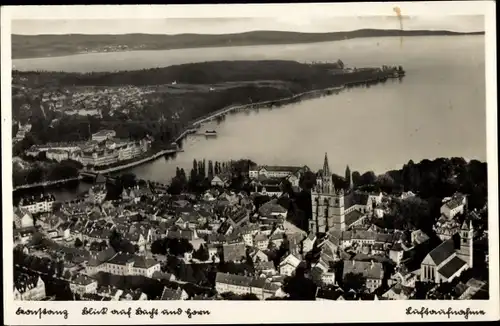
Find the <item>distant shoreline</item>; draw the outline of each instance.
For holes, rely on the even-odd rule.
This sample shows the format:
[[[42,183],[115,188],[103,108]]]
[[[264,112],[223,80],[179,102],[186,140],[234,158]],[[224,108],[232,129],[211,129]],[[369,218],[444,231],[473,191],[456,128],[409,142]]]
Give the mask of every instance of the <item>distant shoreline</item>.
[[[340,41],[361,38],[388,37],[444,36],[457,36],[484,35],[486,32],[462,32],[419,30],[406,31],[396,30],[382,30],[368,29],[345,32],[321,33],[307,33],[262,31],[234,34],[211,35],[205,34],[186,34],[172,35],[150,34],[99,35],[81,34],[49,35],[12,35],[12,60],[52,58],[80,55],[142,51],[161,51],[200,48],[210,48],[273,45],[307,44]],[[88,47],[89,51],[81,50]],[[61,48],[61,43],[67,46]],[[105,51],[102,47],[109,47]]]

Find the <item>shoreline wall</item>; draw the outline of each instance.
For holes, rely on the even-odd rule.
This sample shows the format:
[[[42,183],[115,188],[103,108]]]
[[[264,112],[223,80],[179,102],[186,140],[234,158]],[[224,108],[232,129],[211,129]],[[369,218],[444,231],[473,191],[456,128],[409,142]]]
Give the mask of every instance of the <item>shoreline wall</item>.
[[[73,181],[81,180],[83,178],[80,176],[72,178],[57,180],[41,182],[33,184],[27,184],[14,187],[13,186],[13,191],[14,191],[33,188],[50,186],[63,183],[67,183]]]

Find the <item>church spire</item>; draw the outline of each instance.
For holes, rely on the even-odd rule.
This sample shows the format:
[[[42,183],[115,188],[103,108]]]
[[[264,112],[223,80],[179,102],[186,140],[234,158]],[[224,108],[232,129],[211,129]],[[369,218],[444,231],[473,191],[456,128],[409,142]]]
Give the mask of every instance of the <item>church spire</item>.
[[[330,173],[328,159],[326,151],[325,153],[323,169],[323,176],[330,176]]]

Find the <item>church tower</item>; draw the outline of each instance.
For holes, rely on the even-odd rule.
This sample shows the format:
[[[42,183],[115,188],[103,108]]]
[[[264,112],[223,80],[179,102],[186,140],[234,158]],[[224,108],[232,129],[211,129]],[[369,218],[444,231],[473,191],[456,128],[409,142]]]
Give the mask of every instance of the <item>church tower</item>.
[[[473,230],[472,221],[465,220],[462,225],[460,232],[460,248],[457,252],[457,255],[468,264],[469,268],[473,268],[473,236],[474,232]]]
[[[333,182],[328,161],[327,153],[325,153],[323,168],[318,174],[315,188],[311,189],[312,211],[312,218],[310,222],[309,229],[310,231],[318,233],[326,233],[330,228],[341,229],[342,223],[345,229],[343,207],[343,190],[336,191]]]

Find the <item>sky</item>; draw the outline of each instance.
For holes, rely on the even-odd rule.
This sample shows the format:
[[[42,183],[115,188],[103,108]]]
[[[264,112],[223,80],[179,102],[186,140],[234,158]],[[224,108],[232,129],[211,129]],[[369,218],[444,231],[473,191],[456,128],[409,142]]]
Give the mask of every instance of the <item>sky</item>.
[[[23,20],[12,20],[12,33],[26,35],[55,34],[119,34],[136,33],[159,34],[181,34],[185,33],[208,34],[215,34],[238,33],[259,30],[270,30],[318,33],[324,32],[347,31],[366,28],[383,29],[400,29],[399,17],[393,16],[332,17],[322,16],[305,16],[289,18],[285,16],[276,18],[251,17],[245,18],[179,18],[157,19],[86,19],[56,20],[51,19]],[[458,16],[403,16],[403,29],[408,30],[424,29],[435,30],[446,30],[460,32],[467,32],[484,31],[484,16],[474,15]]]

